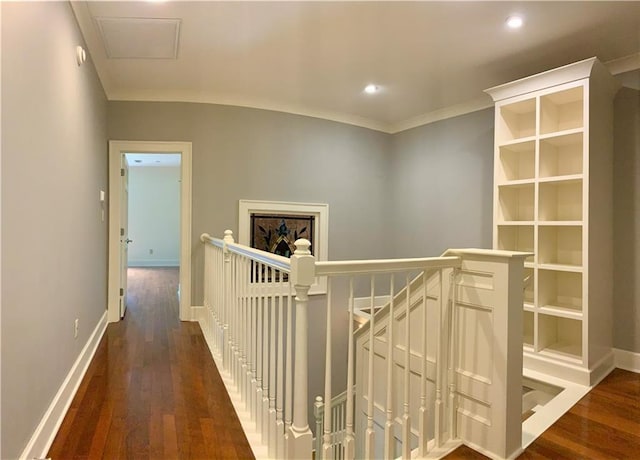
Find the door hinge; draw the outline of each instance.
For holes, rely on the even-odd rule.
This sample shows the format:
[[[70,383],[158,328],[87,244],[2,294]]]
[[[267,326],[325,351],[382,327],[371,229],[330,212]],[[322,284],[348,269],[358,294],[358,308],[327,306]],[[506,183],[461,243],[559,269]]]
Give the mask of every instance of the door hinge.
[[[121,228],[120,231],[120,235],[123,236],[124,236],[125,232],[124,234],[124,228]]]
[[[120,291],[120,296],[123,296],[124,295],[124,291],[123,288],[120,288],[119,293]]]
[[[125,169],[123,168],[121,168],[121,176],[125,176]]]

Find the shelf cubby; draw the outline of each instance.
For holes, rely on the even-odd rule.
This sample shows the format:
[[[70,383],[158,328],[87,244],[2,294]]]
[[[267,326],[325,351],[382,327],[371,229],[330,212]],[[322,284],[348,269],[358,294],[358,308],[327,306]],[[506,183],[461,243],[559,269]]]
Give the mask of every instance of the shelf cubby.
[[[538,269],[538,306],[542,308],[555,309],[560,311],[564,310],[570,312],[578,313],[582,311],[583,298],[582,291],[582,273],[559,270]]]
[[[576,87],[544,95],[540,97],[540,134],[545,134],[580,128],[584,126],[584,98],[582,85]]]
[[[534,344],[534,313],[529,311],[523,311],[523,339],[524,345],[530,347],[528,348],[533,348]]]
[[[533,179],[535,176],[535,141],[529,141],[520,143],[507,145],[500,147],[500,155],[498,184],[510,181]]]
[[[550,177],[583,174],[583,136],[582,132],[565,135],[552,137],[540,140],[540,144],[539,177],[543,178]]]
[[[536,100],[533,98],[505,105],[499,106],[498,124],[497,129],[500,137],[504,142],[528,137],[536,135]]]
[[[504,222],[517,221],[533,221],[534,217],[534,183],[528,184],[505,186],[498,187],[499,198],[498,196],[499,206],[499,220]]]
[[[571,180],[539,183],[539,212],[538,219],[541,221],[581,221],[583,204],[582,195],[582,179]]]
[[[542,225],[539,227],[538,256],[538,264],[554,264],[581,267],[583,259],[582,246],[582,226],[564,226]]]
[[[534,272],[533,268],[524,268],[524,275],[525,283],[523,297],[525,304],[534,305],[534,289],[535,283]]]
[[[582,356],[582,322],[578,320],[560,317],[544,314],[538,314],[538,344],[539,350],[562,357],[576,360],[580,360]]]
[[[525,252],[534,252],[534,227],[526,225],[511,226],[505,225],[498,226],[498,249]],[[529,256],[526,260],[528,262],[533,262],[533,256]]]

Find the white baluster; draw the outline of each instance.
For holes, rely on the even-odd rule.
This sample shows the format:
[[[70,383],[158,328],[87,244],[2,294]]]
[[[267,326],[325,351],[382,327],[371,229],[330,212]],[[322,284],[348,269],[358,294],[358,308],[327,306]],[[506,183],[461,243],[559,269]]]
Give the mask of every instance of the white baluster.
[[[238,272],[238,263],[241,257],[241,256],[236,255],[232,260],[234,276],[234,289],[233,303],[235,328],[234,333],[235,355],[235,364],[234,383],[237,390],[241,389],[239,380],[241,369],[241,323],[238,290],[239,279]]]
[[[325,388],[324,401],[327,401],[328,409],[324,411],[324,430],[322,458],[326,460],[331,459],[332,449],[332,413],[333,411],[331,407],[332,397],[331,387],[332,363],[331,355],[332,351],[331,322],[331,283],[332,279],[330,276],[327,281],[327,296],[326,329],[325,360]]]
[[[243,364],[240,382],[241,388],[241,399],[247,410],[249,409],[248,374],[250,368],[248,363],[249,357],[249,345],[248,345],[250,338],[249,334],[250,332],[248,314],[248,301],[247,278],[247,266],[248,260],[243,257],[240,266],[240,284],[241,288],[242,332],[243,338],[242,342],[243,358]]]
[[[269,377],[270,373],[269,346],[269,319],[270,303],[271,299],[268,291],[270,276],[270,267],[265,267],[264,291],[265,299],[264,307],[263,330],[263,373],[262,382],[263,386],[262,399],[262,418],[263,416],[262,442],[268,445],[270,425],[269,424]]]
[[[406,460],[411,458],[411,447],[410,443],[411,429],[411,421],[409,409],[410,387],[410,315],[411,301],[410,278],[407,274],[406,281],[406,300],[405,333],[404,374],[403,416],[402,435],[402,458]]]
[[[312,434],[308,424],[308,345],[307,341],[308,325],[308,292],[315,279],[315,259],[309,251],[310,242],[304,239],[296,240],[296,250],[291,258],[291,276],[296,292],[295,361],[294,384],[293,422],[289,432],[288,447],[287,454],[289,458],[310,458],[312,453]]]
[[[246,372],[244,378],[244,388],[246,401],[245,405],[247,412],[251,413],[251,402],[252,398],[251,387],[251,381],[252,373],[251,373],[253,357],[251,343],[252,345],[252,300],[250,280],[251,274],[251,262],[249,259],[245,259],[243,269],[243,282],[245,294],[246,340],[247,359],[246,360]]]
[[[434,409],[434,434],[435,446],[438,447],[442,445],[442,436],[444,429],[444,403],[442,395],[442,390],[444,374],[446,366],[443,349],[443,345],[447,343],[450,309],[444,302],[444,287],[443,270],[441,269],[438,274],[439,287],[437,315],[436,319],[438,326],[434,332],[436,335],[436,385]]]
[[[273,289],[278,289],[277,277],[278,271],[272,269],[272,274],[271,283],[272,289],[270,319],[270,360],[269,373],[269,456],[274,458],[276,454],[277,435],[276,428],[277,417],[276,416],[276,336],[276,330],[277,296]]]
[[[368,366],[368,371],[367,386],[368,390],[367,427],[365,435],[365,458],[370,459],[375,458],[375,447],[373,419],[374,415],[374,370],[375,338],[375,312],[374,308],[375,304],[375,275],[371,275],[370,280],[370,300],[369,341]]]
[[[284,362],[285,358],[284,351],[284,293],[287,285],[284,281],[284,273],[280,271],[277,285],[279,294],[278,299],[278,313],[277,360],[276,406],[276,458],[280,459],[284,458],[284,417],[283,410],[284,388]]]
[[[315,450],[315,458],[320,460],[321,453],[323,449],[323,417],[324,409],[323,398],[320,396],[316,396],[314,406],[314,414],[316,422]]]
[[[232,347],[230,329],[230,318],[231,294],[231,254],[228,249],[227,245],[234,242],[231,230],[225,230],[224,235],[224,272],[222,278],[222,298],[221,305],[224,312],[223,317],[224,324],[223,329],[223,344],[225,348],[224,352],[223,367],[226,372],[230,373],[232,364],[231,361],[232,351]]]
[[[449,315],[450,321],[446,331],[448,335],[449,350],[450,352],[448,367],[449,371],[449,415],[448,420],[449,426],[448,433],[449,439],[455,439],[457,436],[456,422],[457,406],[457,392],[455,378],[455,373],[457,365],[457,346],[458,342],[457,333],[457,307],[456,303],[457,289],[456,285],[457,273],[457,269],[451,270],[450,283],[448,287],[449,298],[447,303],[450,311]]]
[[[394,393],[393,380],[394,361],[393,357],[394,345],[394,338],[393,331],[395,320],[395,288],[395,278],[392,273],[390,281],[390,298],[387,337],[387,378],[386,387],[387,391],[386,398],[386,418],[384,436],[384,458],[390,459],[395,457],[394,421],[393,420],[393,401]]]
[[[419,432],[418,436],[419,448],[419,455],[423,457],[427,455],[428,451],[428,415],[427,392],[427,335],[428,331],[427,322],[427,274],[424,270],[422,276],[422,325],[421,330],[422,334],[421,387],[420,405],[419,416]]]
[[[251,278],[253,285],[252,285],[251,308],[251,353],[252,357],[251,362],[251,395],[250,399],[251,413],[250,411],[251,420],[257,424],[257,395],[258,391],[257,374],[257,363],[258,359],[257,346],[257,341],[258,331],[257,324],[258,320],[259,300],[257,295],[258,289],[258,264],[254,262],[251,262]]]
[[[263,288],[263,268],[262,264],[257,263],[257,276],[258,298],[257,321],[257,354],[257,375],[256,382],[257,386],[256,397],[256,424],[257,432],[261,434],[263,431],[263,424],[262,407],[263,385],[262,381],[263,377],[263,309],[264,305]]]
[[[354,369],[355,365],[354,360],[354,295],[353,276],[349,281],[349,298],[348,302],[349,308],[349,326],[348,345],[347,368],[346,413],[346,426],[344,442],[344,455],[347,460],[353,460],[355,457],[355,448],[353,426],[353,389]]]
[[[285,408],[284,412],[285,420],[285,458],[291,458],[289,454],[289,448],[290,432],[292,424],[293,410],[293,360],[292,356],[293,344],[293,332],[294,326],[292,318],[293,308],[293,286],[291,280],[291,275],[289,275],[288,285],[286,329],[287,330],[286,345],[285,378]]]

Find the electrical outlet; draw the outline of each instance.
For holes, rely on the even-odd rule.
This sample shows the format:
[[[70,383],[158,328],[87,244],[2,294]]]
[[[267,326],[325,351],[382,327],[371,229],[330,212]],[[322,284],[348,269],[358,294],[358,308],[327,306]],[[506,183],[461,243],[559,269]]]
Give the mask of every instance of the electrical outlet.
[[[79,323],[79,319],[77,317],[74,322],[74,338],[77,338],[78,336]]]

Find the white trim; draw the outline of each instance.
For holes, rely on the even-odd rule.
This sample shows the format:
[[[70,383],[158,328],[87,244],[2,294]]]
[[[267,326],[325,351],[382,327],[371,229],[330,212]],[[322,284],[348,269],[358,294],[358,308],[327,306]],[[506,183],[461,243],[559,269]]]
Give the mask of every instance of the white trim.
[[[180,261],[175,259],[148,259],[146,260],[129,260],[128,265],[130,267],[180,267]]]
[[[593,57],[587,59],[556,68],[494,87],[486,89],[485,93],[489,94],[493,99],[496,102],[537,91],[556,85],[560,81],[568,83],[588,78],[591,74],[592,69],[597,62],[597,58]]]
[[[461,116],[478,111],[493,107],[493,104],[489,97],[484,96],[466,102],[449,106],[426,113],[389,125],[388,134],[396,134],[411,129],[444,120]]]
[[[606,62],[604,64],[612,75],[617,75],[628,72],[638,70],[640,69],[640,52],[638,52],[633,54]]]
[[[636,373],[640,373],[640,353],[638,353],[620,349],[614,349],[615,363],[615,367]]]
[[[187,321],[194,320],[191,305],[191,226],[192,196],[192,142],[160,142],[138,141],[124,141],[110,140],[109,145],[109,225],[108,318],[109,322],[116,322],[120,320],[119,310],[120,268],[119,232],[120,226],[120,156],[124,153],[152,153],[181,154],[180,255],[180,303],[179,312],[180,320]]]
[[[24,450],[19,458],[25,460],[45,457],[54,439],[93,358],[107,326],[107,313],[106,310],[79,355],[52,401]]]
[[[316,261],[324,261],[328,260],[328,227],[329,204],[266,201],[256,200],[239,200],[239,210],[238,243],[246,246],[250,246],[250,217],[252,213],[281,213],[293,215],[312,215],[315,217],[314,232],[315,236],[314,240],[313,253],[316,257]],[[309,295],[320,294],[325,294],[327,289],[327,281],[325,276],[316,278],[316,282],[310,288]]]

